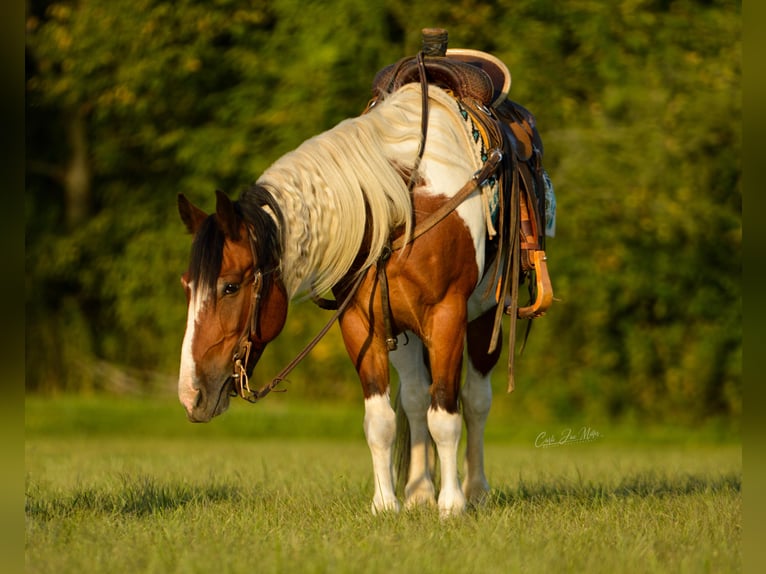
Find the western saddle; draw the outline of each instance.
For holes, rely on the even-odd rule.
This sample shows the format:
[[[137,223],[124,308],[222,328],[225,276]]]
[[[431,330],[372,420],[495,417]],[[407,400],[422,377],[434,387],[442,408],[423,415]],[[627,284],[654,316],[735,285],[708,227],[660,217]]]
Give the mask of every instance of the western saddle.
[[[378,99],[408,83],[419,82],[438,86],[451,93],[468,113],[484,139],[486,149],[503,149],[503,160],[495,177],[502,182],[500,204],[511,206],[500,217],[500,226],[514,227],[514,220],[519,222],[518,229],[521,269],[522,273],[536,275],[532,288],[533,300],[529,306],[519,307],[516,314],[520,318],[527,319],[542,316],[550,306],[553,299],[552,289],[547,270],[545,252],[546,192],[549,185],[542,164],[543,145],[536,127],[534,117],[528,110],[507,98],[511,83],[511,74],[503,62],[491,54],[476,50],[447,48],[447,32],[442,29],[423,29],[423,50],[418,56],[405,58],[380,70],[373,81],[373,105]],[[509,240],[505,245],[497,246],[515,251]],[[508,202],[515,194],[518,198],[517,202]],[[513,237],[506,232],[506,241]],[[510,304],[505,311],[511,313]]]

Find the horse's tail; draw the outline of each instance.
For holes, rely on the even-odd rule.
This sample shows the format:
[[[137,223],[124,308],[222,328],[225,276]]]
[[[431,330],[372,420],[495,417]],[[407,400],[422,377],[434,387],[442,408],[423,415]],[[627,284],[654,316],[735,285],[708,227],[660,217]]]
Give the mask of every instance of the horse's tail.
[[[396,432],[393,449],[393,459],[395,486],[395,490],[398,494],[403,495],[409,472],[411,453],[409,421],[402,405],[401,392],[401,383],[396,394],[394,410],[396,415]]]

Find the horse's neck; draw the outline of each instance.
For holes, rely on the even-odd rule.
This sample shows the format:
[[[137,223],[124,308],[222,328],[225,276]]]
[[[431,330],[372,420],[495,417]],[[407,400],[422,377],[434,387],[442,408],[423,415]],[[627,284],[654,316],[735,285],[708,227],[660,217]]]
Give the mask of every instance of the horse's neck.
[[[318,174],[313,174],[309,179],[302,173],[297,179],[304,178],[300,184],[292,184],[291,171],[300,171],[303,165],[300,161],[288,161],[288,170],[284,169],[284,163],[276,170],[267,170],[261,178],[270,188],[280,207],[284,223],[283,238],[282,278],[290,298],[313,291],[323,294],[344,277],[350,268],[360,249],[368,222],[366,217],[364,200],[356,197],[345,196]],[[380,223],[388,229],[390,217],[389,213]]]

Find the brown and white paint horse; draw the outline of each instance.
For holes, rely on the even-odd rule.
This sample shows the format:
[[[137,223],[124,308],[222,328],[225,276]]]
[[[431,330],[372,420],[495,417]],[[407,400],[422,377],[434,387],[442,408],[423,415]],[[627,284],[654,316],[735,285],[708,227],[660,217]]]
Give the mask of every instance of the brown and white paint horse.
[[[497,303],[493,296],[486,297],[488,277],[486,211],[481,192],[476,192],[436,226],[391,256],[387,265],[391,314],[395,334],[407,333],[408,342],[390,353],[386,347],[380,287],[376,279],[375,265],[393,233],[410,234],[415,225],[459,190],[483,166],[478,147],[452,96],[431,86],[428,138],[411,194],[407,186],[420,146],[421,90],[411,83],[384,98],[366,114],[346,120],[279,159],[235,203],[219,191],[215,213],[208,215],[179,195],[179,210],[186,227],[195,235],[190,266],[182,278],[188,299],[188,319],[182,351],[178,393],[190,421],[205,422],[226,410],[235,384],[232,360],[250,321],[253,351],[246,366],[251,373],[263,349],[283,328],[290,299],[301,294],[334,291],[338,300],[347,292],[355,271],[365,275],[356,294],[339,319],[345,345],[360,378],[365,401],[364,431],[371,452],[374,474],[373,512],[399,509],[392,468],[392,448],[397,430],[389,389],[389,359],[399,373],[401,403],[410,425],[410,463],[404,494],[404,506],[437,503],[442,516],[459,513],[489,492],[483,462],[483,434],[492,398],[489,376],[500,352],[487,353]],[[441,486],[437,500],[429,458],[432,438],[441,467]],[[461,486],[457,458],[464,418],[467,432],[465,475]],[[251,285],[262,282],[257,314]],[[468,358],[465,383],[460,387],[464,348]]]

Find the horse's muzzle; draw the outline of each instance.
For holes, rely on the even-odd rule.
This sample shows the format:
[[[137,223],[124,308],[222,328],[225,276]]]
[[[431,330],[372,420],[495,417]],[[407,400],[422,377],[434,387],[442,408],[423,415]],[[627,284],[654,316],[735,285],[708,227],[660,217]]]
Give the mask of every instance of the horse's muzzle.
[[[192,386],[187,388],[183,391],[179,392],[179,398],[186,411],[187,417],[190,422],[208,422],[213,418],[221,414],[227,410],[229,406],[229,397],[233,388],[233,382],[230,376],[217,388],[210,392],[207,385],[201,385],[195,388]]]

